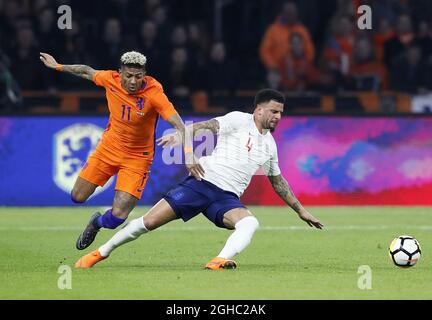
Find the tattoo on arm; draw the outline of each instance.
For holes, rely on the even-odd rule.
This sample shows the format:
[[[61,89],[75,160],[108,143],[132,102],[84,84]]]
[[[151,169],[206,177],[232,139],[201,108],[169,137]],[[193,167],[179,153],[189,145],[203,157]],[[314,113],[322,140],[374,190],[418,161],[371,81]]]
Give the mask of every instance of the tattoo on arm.
[[[302,206],[294,194],[291,188],[288,183],[283,177],[282,175],[277,175],[279,176],[270,176],[268,177],[275,191],[292,209],[298,213],[304,208]]]
[[[218,134],[219,128],[219,122],[215,119],[211,119],[211,120],[195,123],[193,125],[193,133],[195,134],[197,131],[205,129],[208,130],[212,131],[214,134]]]
[[[185,127],[185,126],[181,118],[178,114],[172,116],[167,120],[177,131],[177,133],[180,137],[185,147],[191,147],[193,139],[192,135],[195,135],[196,132],[200,130],[209,130],[216,134],[218,133],[219,127],[219,123],[217,120],[213,119],[206,121],[195,123],[192,125]]]
[[[171,116],[171,117],[167,119],[167,122],[171,124],[176,130],[180,131],[184,130],[184,125],[183,121],[179,115],[180,114],[175,113],[175,114]]]
[[[70,73],[74,75],[88,80],[92,80],[94,75],[97,71],[86,65],[63,65],[63,72],[65,72]]]

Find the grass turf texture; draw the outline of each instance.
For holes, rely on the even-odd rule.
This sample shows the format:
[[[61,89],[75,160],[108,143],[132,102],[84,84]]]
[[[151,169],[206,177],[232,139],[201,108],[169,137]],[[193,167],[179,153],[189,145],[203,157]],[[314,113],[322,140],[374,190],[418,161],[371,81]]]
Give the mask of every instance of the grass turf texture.
[[[216,228],[201,215],[189,222],[175,221],[115,250],[108,259],[87,270],[72,269],[72,289],[60,290],[57,285],[59,277],[58,268],[62,265],[72,266],[80,256],[95,249],[113,235],[114,231],[102,230],[91,247],[83,251],[75,250],[75,241],[93,211],[99,208],[12,208],[0,207],[0,299],[217,299],[400,299],[432,299],[431,251],[432,247],[432,209],[423,207],[309,207],[310,211],[326,225],[324,230],[311,229],[288,208],[272,207],[251,207],[261,224],[250,246],[234,259],[238,262],[238,270],[211,271],[202,269],[203,265],[219,253],[231,231]],[[412,235],[418,239],[422,248],[422,256],[417,266],[406,269],[399,268],[393,265],[387,253],[389,244],[394,237],[403,234]],[[372,272],[372,290],[360,290],[357,285],[360,276],[357,269],[362,265],[370,265]],[[137,208],[130,218],[138,216],[145,212],[145,208]]]

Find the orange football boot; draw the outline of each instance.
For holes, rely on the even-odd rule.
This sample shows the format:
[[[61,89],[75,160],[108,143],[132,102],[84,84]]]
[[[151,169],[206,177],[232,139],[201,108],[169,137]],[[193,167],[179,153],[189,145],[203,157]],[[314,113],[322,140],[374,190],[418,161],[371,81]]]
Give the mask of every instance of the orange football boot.
[[[213,270],[230,269],[234,269],[238,266],[237,265],[235,261],[219,257],[215,257],[217,258],[214,258],[209,262],[205,265],[205,269]]]
[[[81,257],[75,264],[75,268],[81,268],[85,269],[90,268],[97,263],[107,258],[108,257],[105,257],[101,256],[98,250],[95,250],[88,254]]]

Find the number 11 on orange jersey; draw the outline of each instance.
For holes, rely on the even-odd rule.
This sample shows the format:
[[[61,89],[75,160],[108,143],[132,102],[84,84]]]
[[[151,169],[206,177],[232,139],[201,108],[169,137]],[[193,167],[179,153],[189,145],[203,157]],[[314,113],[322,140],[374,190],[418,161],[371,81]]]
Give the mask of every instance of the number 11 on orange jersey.
[[[122,120],[124,120],[125,115],[125,111],[127,107],[127,121],[130,121],[131,119],[131,108],[130,106],[122,105]]]

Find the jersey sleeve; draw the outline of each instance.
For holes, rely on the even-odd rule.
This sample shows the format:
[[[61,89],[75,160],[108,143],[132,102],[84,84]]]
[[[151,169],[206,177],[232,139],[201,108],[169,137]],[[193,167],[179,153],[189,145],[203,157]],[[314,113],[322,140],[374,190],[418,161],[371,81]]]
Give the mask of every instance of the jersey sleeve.
[[[236,129],[240,128],[244,125],[246,120],[245,117],[245,113],[244,113],[237,111],[233,111],[223,116],[214,118],[218,121],[219,125],[219,134],[226,134],[236,130]]]
[[[156,110],[164,120],[168,119],[173,115],[177,113],[172,103],[171,103],[161,87],[156,90],[156,91],[152,97],[152,104]]]
[[[103,70],[99,71],[97,71],[93,76],[93,82],[98,86],[104,87],[107,85],[108,81],[112,76],[111,75],[111,71]]]
[[[281,174],[281,171],[278,164],[278,157],[276,145],[274,142],[272,153],[270,158],[262,167],[262,168],[264,172],[267,176],[277,176]]]

